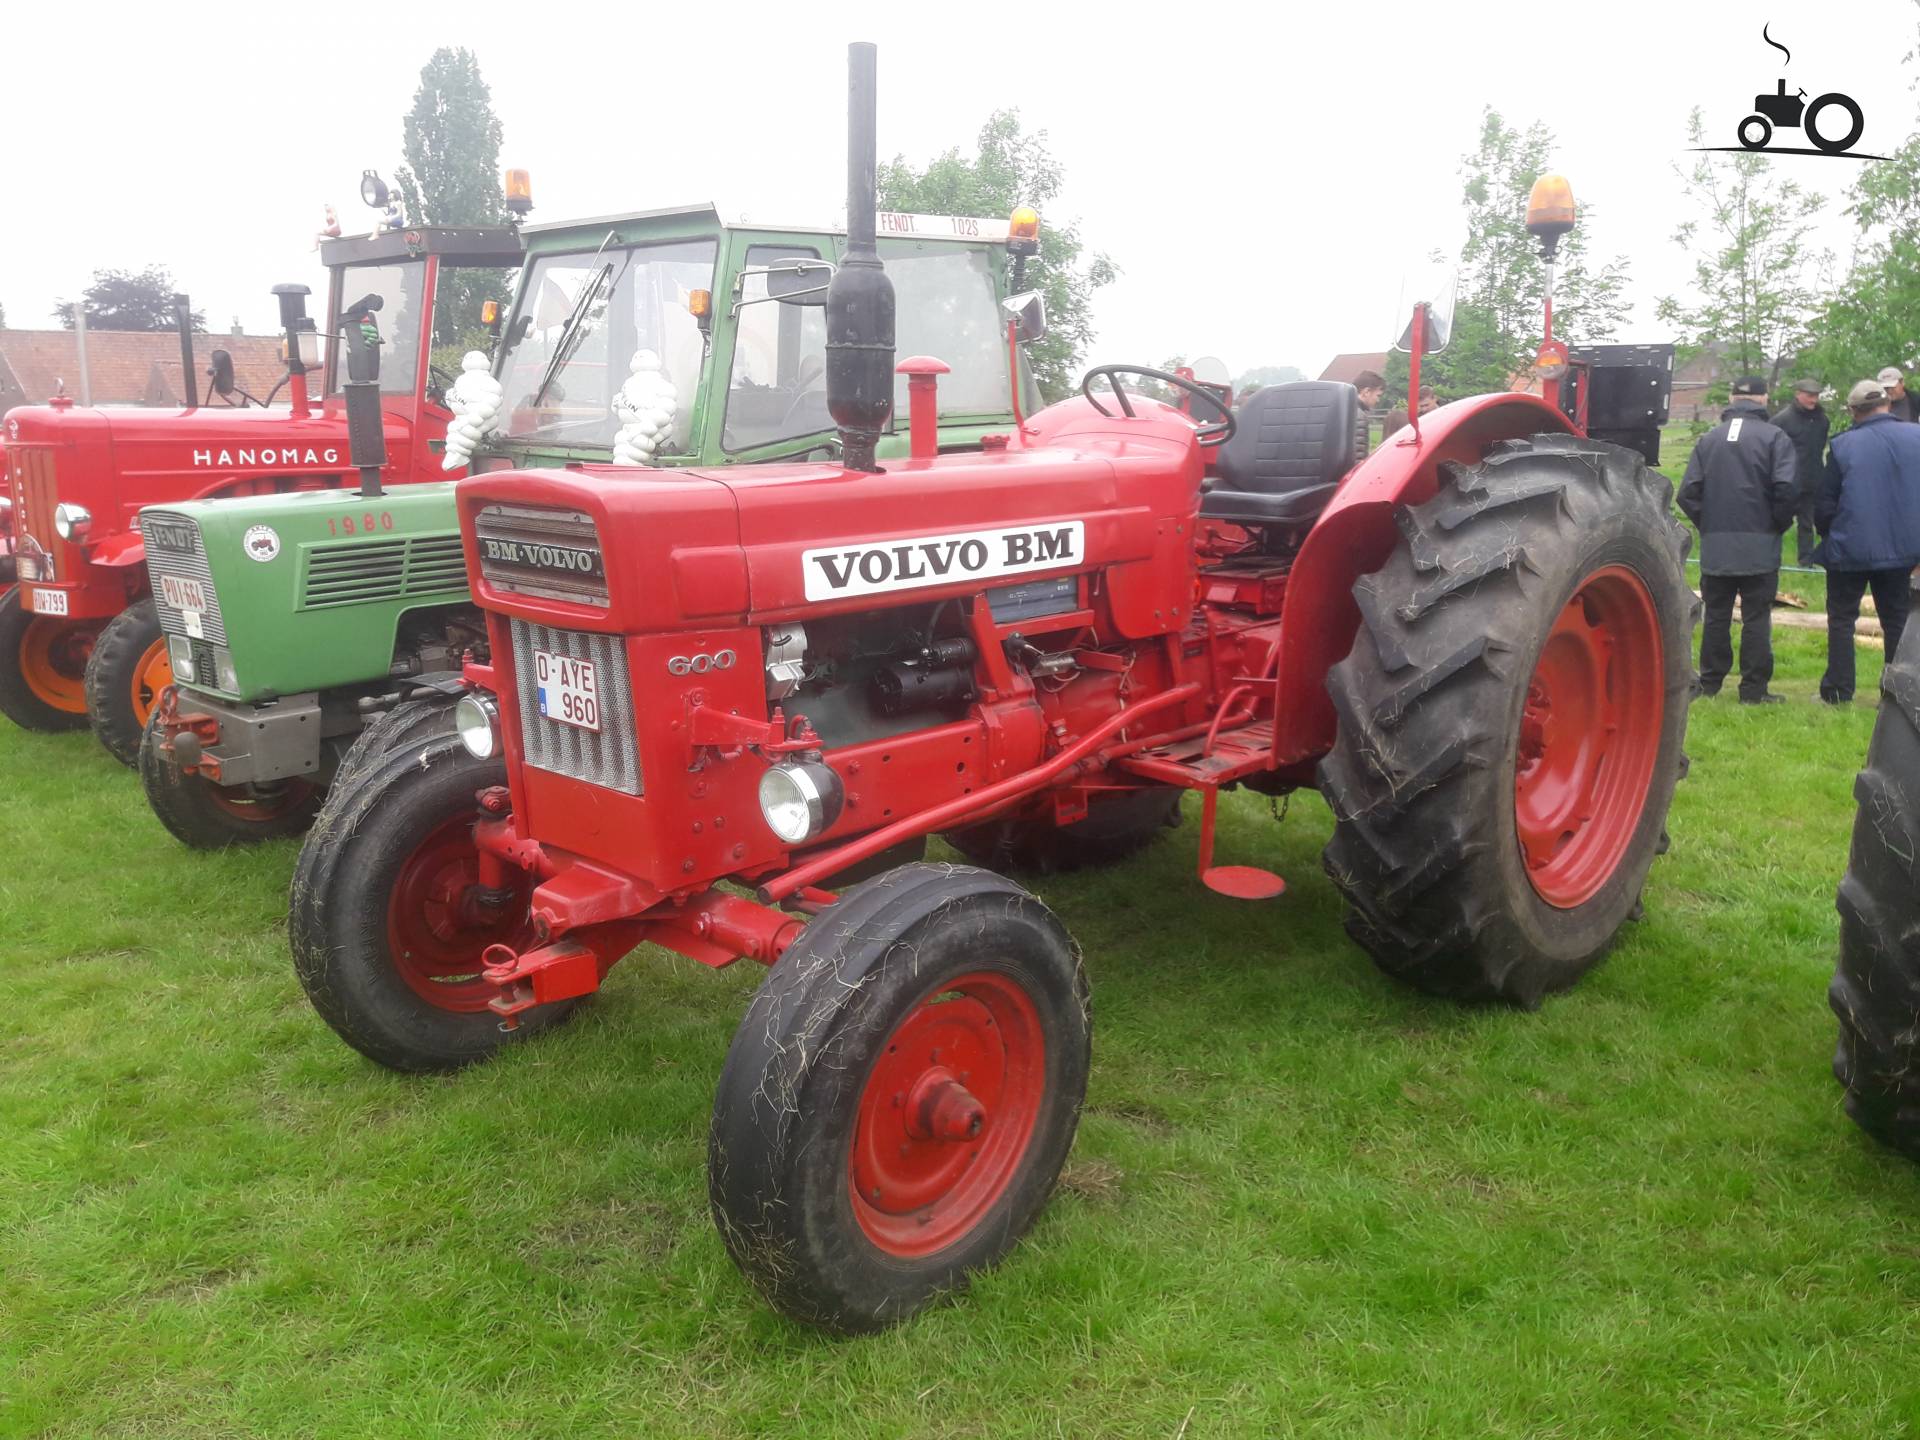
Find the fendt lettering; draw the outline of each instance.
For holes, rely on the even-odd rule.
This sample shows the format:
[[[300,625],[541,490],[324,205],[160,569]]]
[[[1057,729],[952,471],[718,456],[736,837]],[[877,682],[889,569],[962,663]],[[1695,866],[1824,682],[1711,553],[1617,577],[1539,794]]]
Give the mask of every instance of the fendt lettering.
[[[589,549],[548,545],[502,539],[489,538],[482,540],[485,559],[531,568],[589,575],[601,574],[601,558],[597,552]]]
[[[817,600],[889,592],[968,579],[1003,576],[1079,564],[1084,558],[1084,522],[1074,521],[1067,524],[973,532],[905,540],[881,546],[808,550],[802,554],[806,599]]]

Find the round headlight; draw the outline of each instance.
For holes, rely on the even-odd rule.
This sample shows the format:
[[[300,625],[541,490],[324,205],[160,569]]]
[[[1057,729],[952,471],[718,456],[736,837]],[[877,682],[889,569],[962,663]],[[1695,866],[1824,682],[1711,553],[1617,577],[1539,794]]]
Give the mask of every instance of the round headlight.
[[[798,845],[826,830],[840,814],[844,791],[837,773],[820,761],[803,762],[783,762],[764,772],[759,785],[759,802],[767,825],[784,844]]]
[[[470,691],[460,697],[454,708],[453,719],[457,734],[465,746],[474,757],[484,759],[493,757],[499,751],[499,736],[497,708],[491,696],[479,691]]]
[[[71,542],[83,537],[91,523],[90,513],[81,505],[63,502],[56,505],[54,512],[54,528],[60,539]]]

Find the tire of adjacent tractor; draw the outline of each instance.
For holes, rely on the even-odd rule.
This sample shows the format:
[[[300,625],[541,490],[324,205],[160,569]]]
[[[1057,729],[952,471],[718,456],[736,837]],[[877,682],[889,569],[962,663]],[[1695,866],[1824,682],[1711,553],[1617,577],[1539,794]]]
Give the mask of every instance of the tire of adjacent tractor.
[[[24,608],[24,591],[17,585],[0,597],[0,713],[22,728],[42,732],[77,730],[87,725],[83,671],[94,628],[89,622],[73,622],[35,615]]]
[[[792,1318],[842,1333],[876,1330],[905,1318],[1003,1258],[1029,1229],[1052,1192],[1077,1127],[1090,1065],[1090,1008],[1078,948],[1046,906],[1009,880],[971,866],[907,864],[855,887],[812,922],[766,977],[736,1031],[717,1089],[709,1145],[709,1193],[714,1220],[734,1261],[771,1303]]]
[[[1319,767],[1319,785],[1336,817],[1323,865],[1349,903],[1348,932],[1388,974],[1436,995],[1533,1007],[1595,966],[1638,907],[1652,859],[1666,848],[1665,817],[1687,761],[1682,749],[1692,684],[1691,633],[1698,610],[1683,569],[1690,539],[1671,516],[1671,486],[1635,452],[1570,435],[1498,442],[1477,466],[1444,463],[1434,499],[1395,513],[1402,540],[1385,565],[1353,586],[1362,621],[1352,650],[1327,680],[1338,718],[1337,742]]]
[[[487,1002],[498,991],[480,976],[482,951],[493,942],[523,948],[530,942],[529,885],[524,879],[492,899],[479,893],[471,826],[478,817],[476,792],[506,783],[502,759],[477,760],[456,737],[435,736],[392,751],[337,804],[326,804],[301,850],[289,908],[289,933],[297,975],[315,1009],[348,1044],[375,1062],[403,1072],[446,1072],[488,1058],[504,1046],[544,1032],[568,1018],[579,1001],[564,1001],[525,1012],[515,1030],[505,1032]]]
[[[1051,874],[1115,863],[1142,851],[1157,835],[1181,824],[1181,790],[1156,786],[1093,801],[1085,818],[1061,827],[1034,818],[992,821],[946,833],[944,838],[972,862],[991,870]]]
[[[184,774],[165,754],[155,716],[149,717],[138,759],[138,768],[143,790],[156,817],[175,838],[195,849],[216,849],[300,835],[310,826],[322,800],[318,788],[309,781],[293,777],[272,785],[220,786],[197,774]]]
[[[1841,920],[1841,946],[1828,1000],[1839,1020],[1839,1040],[1832,1069],[1845,1091],[1846,1111],[1867,1134],[1920,1161],[1920,626],[1913,626],[1882,675],[1882,699],[1865,764],[1854,785],[1858,804],[1848,867],[1836,897]]]
[[[137,768],[147,721],[171,678],[166,637],[160,626],[154,601],[150,597],[131,606],[108,622],[95,642],[85,670],[86,712],[90,725],[103,747],[124,765]]]
[[[416,699],[410,699],[377,716],[355,738],[329,781],[329,796],[348,793],[379,765],[388,754],[428,738],[455,733],[452,715],[455,697],[436,694]]]

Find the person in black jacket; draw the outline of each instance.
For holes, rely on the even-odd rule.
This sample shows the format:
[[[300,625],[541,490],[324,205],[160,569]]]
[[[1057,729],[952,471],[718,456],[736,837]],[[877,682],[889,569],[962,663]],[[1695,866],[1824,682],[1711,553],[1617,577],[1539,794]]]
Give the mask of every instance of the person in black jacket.
[[[1780,537],[1793,522],[1798,504],[1794,448],[1786,433],[1769,421],[1764,405],[1765,384],[1759,377],[1745,376],[1733,383],[1733,402],[1722,414],[1722,422],[1698,440],[1687,465],[1679,497],[1680,509],[1699,531],[1704,615],[1699,664],[1701,694],[1716,695],[1732,665],[1731,617],[1736,595],[1742,610],[1740,701],[1744,704],[1779,703],[1768,689],[1772,674],[1771,613],[1781,559]]]
[[[1855,683],[1855,626],[1863,594],[1871,588],[1889,658],[1898,650],[1910,607],[1909,573],[1920,560],[1920,432],[1892,418],[1885,389],[1877,379],[1856,384],[1847,398],[1854,425],[1834,438],[1815,516],[1822,539],[1815,558],[1828,570],[1828,667],[1820,683],[1821,700],[1837,705],[1851,703]]]
[[[1920,418],[1920,408],[1916,407],[1914,396],[1906,390],[1904,373],[1896,366],[1888,366],[1879,371],[1876,378],[1885,394],[1888,412],[1894,419],[1909,422],[1913,422]]]
[[[1831,422],[1819,399],[1821,387],[1818,381],[1804,379],[1796,382],[1792,401],[1772,416],[1771,423],[1786,432],[1794,447],[1799,485],[1799,503],[1796,519],[1798,565],[1810,566],[1817,539],[1814,512],[1824,469],[1824,453]]]

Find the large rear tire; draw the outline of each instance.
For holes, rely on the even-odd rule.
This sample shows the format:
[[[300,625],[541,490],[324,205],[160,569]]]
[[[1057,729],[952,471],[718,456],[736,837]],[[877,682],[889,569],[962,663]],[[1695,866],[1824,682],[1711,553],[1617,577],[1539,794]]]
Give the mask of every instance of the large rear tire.
[[[103,747],[124,765],[137,768],[146,725],[172,677],[166,637],[159,624],[155,602],[149,597],[129,607],[107,623],[95,643],[85,669],[85,695],[88,720]]]
[[[1839,961],[1829,991],[1830,1004],[1839,1019],[1839,1038],[1833,1069],[1845,1092],[1846,1111],[1866,1133],[1920,1161],[1920,624],[1910,630],[1882,675],[1882,699],[1865,765],[1854,783],[1858,805],[1848,867],[1836,897],[1842,923]]]
[[[521,876],[504,895],[490,896],[479,886],[472,828],[478,817],[477,792],[506,782],[504,761],[475,759],[458,739],[441,735],[393,751],[338,804],[326,805],[305,842],[295,873],[288,925],[296,972],[315,1009],[349,1045],[383,1066],[406,1072],[448,1071],[488,1058],[506,1044],[531,1037],[564,1021],[578,1005],[577,999],[541,1006],[522,1015],[517,1029],[506,1032],[487,1003],[498,990],[481,976],[483,950],[496,942],[522,949],[530,943],[529,880]]]
[[[216,785],[199,773],[186,774],[168,758],[154,717],[149,717],[137,763],[143,790],[156,817],[173,836],[194,849],[214,849],[296,836],[310,826],[322,800],[316,785],[295,776],[272,784],[227,786]]]
[[[1085,817],[1069,825],[1057,826],[1043,820],[1021,818],[988,822],[947,833],[944,838],[973,863],[992,870],[1050,874],[1116,863],[1142,851],[1156,836],[1180,824],[1182,791],[1156,786],[1092,800]]]
[[[87,725],[84,680],[85,666],[100,627],[98,621],[74,621],[37,615],[25,609],[23,588],[16,586],[0,597],[0,712],[24,729],[47,732],[82,729]]]
[[[915,863],[866,881],[813,921],[769,973],[736,1031],[716,1094],[709,1149],[709,1191],[715,1221],[733,1260],[774,1305],[793,1318],[842,1332],[873,1330],[901,1320],[1004,1256],[1028,1230],[1051,1193],[1077,1127],[1090,1064],[1089,1002],[1083,968],[1070,937],[1047,909],[1013,882],[975,868]]]
[[[1594,966],[1638,907],[1648,869],[1665,846],[1664,818],[1686,761],[1682,750],[1692,678],[1690,639],[1696,607],[1683,570],[1689,539],[1670,515],[1671,486],[1635,452],[1575,437],[1544,435],[1501,443],[1476,467],[1444,464],[1436,497],[1395,515],[1404,539],[1386,565],[1353,587],[1363,620],[1351,652],[1328,677],[1339,721],[1337,742],[1318,772],[1337,824],[1323,863],[1351,906],[1346,928],[1387,973],[1434,994],[1532,1007]]]

